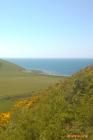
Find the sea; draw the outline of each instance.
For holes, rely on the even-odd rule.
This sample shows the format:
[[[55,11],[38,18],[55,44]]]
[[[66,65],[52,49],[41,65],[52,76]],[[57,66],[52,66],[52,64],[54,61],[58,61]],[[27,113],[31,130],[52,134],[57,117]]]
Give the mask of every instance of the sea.
[[[93,65],[93,59],[26,59],[28,58],[24,59],[26,58],[18,59],[19,58],[15,59],[7,59],[7,60],[16,64],[28,70],[35,70],[40,71],[46,74],[53,75],[58,75],[69,76],[79,71],[79,70],[84,68],[90,65]]]

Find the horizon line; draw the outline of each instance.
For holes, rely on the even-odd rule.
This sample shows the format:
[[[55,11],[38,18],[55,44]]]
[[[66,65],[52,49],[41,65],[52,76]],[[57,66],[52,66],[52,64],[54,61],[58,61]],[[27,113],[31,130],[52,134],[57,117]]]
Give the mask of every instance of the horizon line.
[[[38,57],[0,57],[0,59],[88,59],[93,59],[93,58],[86,58],[88,57],[82,58],[74,58],[76,57],[71,58],[63,57],[65,58],[60,57],[60,58],[57,57],[53,58],[44,57],[46,58],[40,57],[42,58]]]

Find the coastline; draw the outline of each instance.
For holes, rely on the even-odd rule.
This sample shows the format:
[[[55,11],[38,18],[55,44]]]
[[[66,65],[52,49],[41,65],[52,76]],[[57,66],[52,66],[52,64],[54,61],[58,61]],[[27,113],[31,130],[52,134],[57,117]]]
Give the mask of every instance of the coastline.
[[[88,66],[89,65],[93,65],[93,59],[30,59],[32,58],[24,59],[26,58],[22,59],[14,59],[10,58],[12,59],[7,59],[8,61],[13,63],[19,66],[20,66],[26,70],[23,70],[29,72],[27,73],[31,73],[31,72],[35,74],[51,75],[52,76],[63,76],[68,77],[79,71],[84,68]]]
[[[70,77],[72,75],[66,75],[62,74],[64,75],[56,73],[47,71],[47,70],[33,69],[25,69],[24,72],[35,74],[43,75],[50,76],[57,76],[66,77]]]

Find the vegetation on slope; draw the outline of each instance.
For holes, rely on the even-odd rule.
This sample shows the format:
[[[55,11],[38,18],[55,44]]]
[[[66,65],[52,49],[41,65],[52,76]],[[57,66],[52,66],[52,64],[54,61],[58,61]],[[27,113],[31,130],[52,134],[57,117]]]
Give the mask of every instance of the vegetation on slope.
[[[34,96],[31,101],[31,99],[28,99],[17,102],[16,106],[12,112],[11,118],[9,122],[2,126],[0,130],[0,139],[5,140],[66,140],[70,139],[79,140],[77,139],[84,140],[93,140],[93,66],[90,66],[74,75],[72,77],[68,78],[61,82],[56,84],[54,87],[50,87],[49,89],[38,95],[38,98],[36,95],[36,101]],[[35,102],[33,100],[34,98]]]

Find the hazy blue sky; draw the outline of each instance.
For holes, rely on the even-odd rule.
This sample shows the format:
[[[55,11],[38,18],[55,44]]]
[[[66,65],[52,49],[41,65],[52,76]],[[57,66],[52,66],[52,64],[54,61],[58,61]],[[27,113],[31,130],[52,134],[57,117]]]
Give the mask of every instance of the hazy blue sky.
[[[74,58],[93,58],[93,0],[0,0],[0,57],[31,57],[36,58],[34,57],[40,58],[44,57],[55,58]]]

